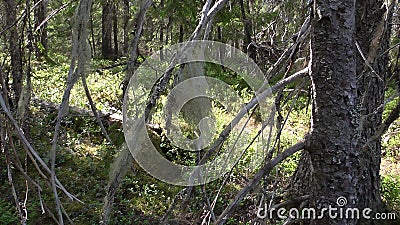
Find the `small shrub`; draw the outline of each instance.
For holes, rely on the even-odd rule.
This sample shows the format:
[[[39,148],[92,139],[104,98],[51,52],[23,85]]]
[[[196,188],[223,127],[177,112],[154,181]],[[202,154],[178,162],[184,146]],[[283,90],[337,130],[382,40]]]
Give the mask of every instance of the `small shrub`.
[[[386,203],[388,207],[389,207],[393,210],[399,212],[400,210],[400,175],[386,175],[381,178],[381,194],[383,199]]]

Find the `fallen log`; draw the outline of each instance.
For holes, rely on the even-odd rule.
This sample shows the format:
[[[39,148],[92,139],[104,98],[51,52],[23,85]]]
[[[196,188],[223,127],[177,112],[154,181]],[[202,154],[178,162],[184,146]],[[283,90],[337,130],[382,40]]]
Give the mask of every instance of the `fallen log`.
[[[98,110],[98,113],[100,117],[101,118],[111,122],[118,122],[122,123],[123,118],[122,114],[120,114],[117,112],[112,112],[108,111]],[[33,104],[42,108],[45,109],[52,111],[58,111],[60,106],[59,104],[51,102],[48,102],[38,98],[33,97],[35,98],[32,98],[32,102]],[[72,114],[78,114],[83,116],[87,116],[94,117],[93,112],[90,110],[81,108],[74,106],[69,106],[69,112]]]

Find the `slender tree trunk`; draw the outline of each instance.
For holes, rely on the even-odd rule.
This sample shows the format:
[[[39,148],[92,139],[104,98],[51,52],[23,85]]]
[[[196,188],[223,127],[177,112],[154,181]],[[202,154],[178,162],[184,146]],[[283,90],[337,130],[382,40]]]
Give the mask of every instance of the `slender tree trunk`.
[[[164,24],[165,23],[161,22],[160,31],[159,39],[160,43],[160,59],[162,60],[164,59],[164,55],[162,49],[163,49],[164,37]],[[161,0],[160,3],[160,8],[164,8],[164,0]],[[168,33],[167,34],[168,36]]]
[[[96,42],[94,32],[93,14],[91,14],[90,19],[90,27],[91,37],[91,41],[92,47],[91,45],[92,51],[92,55],[95,56],[96,56]]]
[[[102,220],[101,224],[108,224],[112,205],[114,200],[114,196],[122,180],[126,173],[126,165],[128,165],[132,162],[133,158],[128,149],[124,146],[121,151],[118,155],[112,168],[111,167],[110,180],[108,186],[108,190],[105,198],[103,207]],[[133,75],[136,66],[136,62],[138,57],[138,48],[139,40],[141,36],[143,28],[143,25],[145,21],[146,13],[152,3],[152,0],[144,0],[140,5],[140,9],[137,14],[137,18],[135,32],[135,36],[133,37],[131,45],[129,61],[128,60],[126,75],[123,82],[123,97],[125,94],[125,92],[130,80]]]
[[[109,59],[113,58],[112,39],[112,4],[109,0],[105,0],[102,4],[102,53],[102,57],[108,59]]]
[[[241,10],[244,33],[244,43],[243,50],[249,55],[250,59],[251,57],[254,61],[256,57],[254,50],[256,50],[250,46],[249,46],[252,41],[252,24],[250,18],[247,18],[246,13],[246,5],[248,4],[245,4],[244,0],[240,0],[240,4]]]
[[[164,29],[162,26],[160,29],[160,34],[159,38],[160,44],[161,45],[159,51],[160,49],[160,59],[162,60],[164,59],[164,55],[162,49],[163,49],[164,37]]]
[[[182,23],[179,28],[179,42],[183,42],[184,36],[184,29]]]
[[[127,65],[127,72],[122,84],[123,94],[122,96],[125,96],[125,92],[130,80],[133,75],[135,69],[136,69],[137,64],[138,53],[139,55],[138,49],[139,41],[142,34],[144,24],[147,11],[153,2],[152,0],[146,0],[140,3],[140,9],[137,13],[136,17],[136,21],[135,34],[131,42],[130,49],[130,54],[129,59]]]
[[[118,24],[118,18],[117,13],[118,11],[117,4],[113,4],[112,11],[114,12],[112,13],[113,19],[113,35],[114,53],[114,57],[118,57]]]
[[[8,34],[9,47],[9,51],[11,58],[11,63],[12,85],[12,106],[13,108],[17,107],[20,96],[21,95],[23,82],[22,81],[23,74],[22,61],[22,51],[19,37],[17,21],[17,5],[15,0],[5,0],[6,14],[6,27],[9,27]]]
[[[129,51],[129,30],[130,30],[128,26],[129,24],[130,15],[129,0],[124,0],[122,1],[123,5],[123,54],[126,55]]]
[[[47,13],[47,8],[48,2],[47,0],[43,0],[38,3],[38,5],[35,11],[35,29],[41,25],[41,27],[38,31],[37,39],[38,43],[41,46],[37,46],[36,51],[37,56],[41,56],[42,54],[46,54],[48,48],[47,33],[47,22],[42,25],[42,22],[46,19]]]
[[[170,38],[172,42],[172,34],[173,26],[172,28],[173,19],[171,15],[168,19],[168,22],[166,26],[165,42],[163,43],[166,45],[168,45]],[[169,36],[171,33],[171,37]]]

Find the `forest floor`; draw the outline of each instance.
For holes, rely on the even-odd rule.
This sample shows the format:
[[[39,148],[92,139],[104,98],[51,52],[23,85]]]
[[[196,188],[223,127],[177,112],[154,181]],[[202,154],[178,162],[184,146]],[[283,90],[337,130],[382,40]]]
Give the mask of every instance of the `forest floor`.
[[[113,142],[113,146],[106,142],[97,123],[93,117],[72,112],[62,123],[62,131],[56,165],[57,175],[66,188],[85,203],[70,201],[65,195],[60,196],[66,210],[75,224],[99,224],[102,207],[108,181],[108,174],[113,160],[124,140],[121,122],[105,120],[105,126]],[[155,224],[163,216],[181,187],[166,184],[148,175],[134,163],[116,195],[114,211],[111,224]],[[382,181],[382,197],[391,210],[400,213],[400,120],[396,120],[382,140],[383,148],[381,171]],[[93,73],[88,78],[88,82],[98,108],[102,110],[116,112],[121,108],[120,89],[123,67]],[[38,105],[33,103],[27,126],[31,132],[29,138],[44,160],[48,162],[57,111]],[[33,85],[35,97],[50,102],[59,103],[62,94],[64,77],[68,69],[67,65],[55,67],[45,67],[35,73],[38,78]],[[299,109],[293,112],[282,135],[282,146],[288,146],[298,141],[307,132],[309,125],[309,110]],[[7,171],[3,171],[0,176],[1,180],[5,181],[0,187],[0,224],[14,224],[18,221],[7,176]],[[30,190],[27,207],[29,220],[27,224],[52,224],[51,218],[46,214],[42,214],[39,198]],[[190,207],[181,214],[179,209],[174,210],[176,220],[176,224],[186,224],[190,221],[198,221],[203,215],[202,198],[197,198],[192,200]],[[242,224],[256,217],[255,205],[257,204],[257,195],[251,194],[243,203],[237,213],[228,224]],[[238,174],[230,179],[234,181],[230,183],[218,199],[215,211],[221,210],[246,181],[245,176]],[[295,169],[299,155],[298,153],[281,164],[278,171],[280,184],[284,186]],[[71,95],[71,105],[89,110],[82,88],[78,82]],[[45,188],[42,194],[43,199],[48,208],[52,208],[52,196],[50,188]],[[26,188],[20,175],[16,181],[18,193],[26,193]],[[27,167],[30,175],[34,178],[39,178],[32,164],[27,161]],[[217,188],[219,183],[212,183],[207,187],[212,194]],[[24,154],[21,146],[16,146],[22,158]],[[100,68],[105,62],[97,62]],[[42,181],[41,186],[46,187],[46,183]],[[4,162],[3,154],[0,160]]]

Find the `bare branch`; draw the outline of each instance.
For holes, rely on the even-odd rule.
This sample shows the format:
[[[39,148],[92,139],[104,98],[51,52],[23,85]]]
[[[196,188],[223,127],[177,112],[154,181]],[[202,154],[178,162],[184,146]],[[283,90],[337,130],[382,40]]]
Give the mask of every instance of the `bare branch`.
[[[186,188],[181,189],[178,193],[179,194],[176,194],[170,206],[167,210],[165,214],[164,215],[161,220],[161,224],[167,224],[169,215],[173,212],[172,211],[175,207],[177,203],[178,198],[182,198],[183,193],[185,192]]]
[[[19,127],[17,122],[12,115],[10,111],[7,107],[2,95],[0,95],[0,103],[1,107],[8,118],[14,127],[15,131],[16,131],[22,144],[26,146],[28,154],[32,154],[33,158],[34,156],[33,162],[35,158],[39,163],[45,170],[48,174],[52,174],[50,169],[36,151],[31,145],[27,139],[21,128]],[[68,192],[60,182],[57,177],[55,177],[55,181],[57,185],[57,187],[61,189],[71,200],[76,200],[82,203],[82,201],[81,201],[73,195]]]
[[[217,219],[216,224],[224,224],[229,215],[234,211],[237,206],[251,190],[253,190],[262,178],[269,174],[274,167],[284,160],[298,151],[304,148],[308,137],[306,136],[303,140],[288,148],[280,154],[265,164],[257,173],[253,178],[235,197],[231,202],[225,209]]]
[[[137,59],[139,54],[138,49],[139,40],[141,36],[143,28],[143,25],[145,21],[145,17],[148,9],[151,5],[152,4],[152,0],[143,0],[140,4],[140,9],[137,14],[136,17],[137,19],[135,31],[135,35],[131,43],[131,50],[127,65],[127,73],[124,79],[123,84],[123,89],[124,93],[131,78],[133,74]]]
[[[388,117],[379,127],[376,132],[368,141],[364,146],[364,150],[368,149],[369,144],[374,142],[380,139],[381,136],[387,131],[390,126],[395,120],[399,118],[400,114],[400,101],[398,101],[398,103],[396,107],[391,111]]]
[[[199,164],[205,163],[211,156],[222,144],[226,140],[230,133],[233,127],[235,127],[246,114],[261,101],[272,94],[283,88],[287,85],[305,76],[309,71],[309,67],[307,67],[302,70],[295,73],[287,78],[280,81],[274,85],[270,88],[252,98],[248,104],[241,108],[239,112],[236,116],[224,129],[220,134],[217,140],[213,144],[209,151],[204,155]]]
[[[81,0],[78,5],[76,10],[75,17],[75,28],[74,30],[72,52],[70,68],[67,80],[66,90],[65,88],[59,112],[57,116],[56,121],[55,129],[52,141],[52,147],[50,152],[51,166],[51,180],[53,192],[55,199],[55,207],[58,213],[60,225],[64,225],[63,219],[61,205],[58,195],[55,182],[55,172],[56,152],[58,144],[58,140],[60,132],[61,122],[62,118],[68,113],[69,99],[71,90],[78,79],[78,77],[83,75],[85,72],[85,67],[89,57],[90,51],[88,48],[87,42],[88,33],[87,28],[92,4],[92,0]]]
[[[275,205],[274,205],[267,210],[270,211],[273,209],[277,209],[290,206],[295,205],[309,199],[310,195],[306,195],[298,197],[289,200],[287,201],[282,202]]]
[[[171,62],[168,68],[153,89],[152,93],[147,104],[145,111],[145,120],[148,121],[151,117],[150,113],[159,98],[161,94],[166,88],[167,83],[170,79],[175,66],[176,66],[176,62],[177,56],[172,58]],[[197,26],[189,39],[189,41],[197,40],[201,33],[203,29],[205,29],[208,24],[222,8],[224,4],[227,0],[220,0],[214,4],[212,8],[208,11],[211,1],[207,0],[203,8],[202,12],[202,16]],[[185,52],[189,46],[187,44],[182,47],[181,52]],[[183,70],[183,66],[184,65],[180,66],[180,70]]]
[[[84,74],[82,74],[82,83],[92,111],[92,112],[96,119],[100,127],[102,132],[106,139],[109,143],[113,143],[112,142],[101,120],[98,112],[90,94],[90,93],[86,80],[86,75]]]

